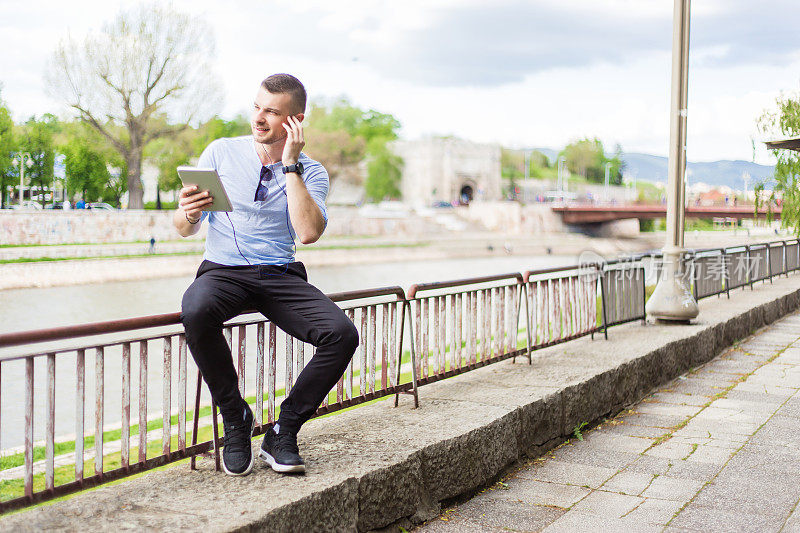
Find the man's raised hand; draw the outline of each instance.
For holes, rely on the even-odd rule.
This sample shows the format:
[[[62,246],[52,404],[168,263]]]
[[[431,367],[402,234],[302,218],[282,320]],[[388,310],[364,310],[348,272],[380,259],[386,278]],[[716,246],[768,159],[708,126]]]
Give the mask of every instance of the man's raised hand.
[[[302,123],[294,116],[289,116],[286,123],[281,124],[287,130],[287,137],[282,156],[282,162],[284,166],[297,163],[301,151],[305,144]]]

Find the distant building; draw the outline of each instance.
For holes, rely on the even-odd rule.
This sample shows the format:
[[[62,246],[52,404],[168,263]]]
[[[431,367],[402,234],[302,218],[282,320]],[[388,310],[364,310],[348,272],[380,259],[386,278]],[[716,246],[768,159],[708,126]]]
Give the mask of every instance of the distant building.
[[[487,201],[501,200],[501,150],[499,145],[491,144],[481,144],[454,138],[429,138],[415,141],[396,141],[392,143],[392,150],[404,160],[400,190],[405,203],[415,206],[431,206],[438,202],[455,203],[468,203],[474,200]]]

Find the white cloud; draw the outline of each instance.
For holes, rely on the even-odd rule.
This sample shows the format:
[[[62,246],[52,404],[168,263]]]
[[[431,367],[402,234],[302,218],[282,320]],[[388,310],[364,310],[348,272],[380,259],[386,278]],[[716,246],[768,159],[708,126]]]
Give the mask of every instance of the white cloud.
[[[285,0],[267,3],[242,0],[227,2],[175,0],[173,6],[204,17],[214,26],[218,54],[217,69],[226,91],[225,116],[248,110],[259,81],[270,72],[289,71],[303,79],[312,97],[346,95],[357,105],[395,114],[403,124],[403,135],[449,134],[510,145],[560,147],[574,138],[599,136],[610,150],[617,141],[627,150],[667,154],[672,3],[628,0],[550,0],[534,2],[503,0],[490,4],[476,0],[415,0],[406,2],[359,0],[289,2]],[[794,90],[799,85],[800,47],[796,30],[799,17],[789,0],[778,0],[768,8],[743,0],[709,0],[693,4],[689,110],[689,159],[751,159],[755,119],[782,90]],[[22,52],[0,56],[2,95],[17,119],[60,110],[58,103],[45,97],[41,87],[44,65],[58,41],[68,33],[78,38],[112,18],[123,3],[77,0],[68,4],[34,1],[23,4],[0,2],[0,49]],[[770,157],[762,150],[756,157],[767,162]]]

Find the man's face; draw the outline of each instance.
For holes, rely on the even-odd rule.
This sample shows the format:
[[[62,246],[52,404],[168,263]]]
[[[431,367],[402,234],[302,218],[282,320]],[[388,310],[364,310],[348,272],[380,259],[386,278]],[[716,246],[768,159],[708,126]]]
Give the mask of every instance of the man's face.
[[[293,102],[290,94],[282,93],[274,94],[266,91],[263,87],[259,87],[254,103],[251,119],[251,127],[254,138],[257,142],[264,144],[272,144],[286,139],[287,133],[282,124],[286,123],[288,116],[295,114],[302,122],[303,113],[297,114],[293,113]]]

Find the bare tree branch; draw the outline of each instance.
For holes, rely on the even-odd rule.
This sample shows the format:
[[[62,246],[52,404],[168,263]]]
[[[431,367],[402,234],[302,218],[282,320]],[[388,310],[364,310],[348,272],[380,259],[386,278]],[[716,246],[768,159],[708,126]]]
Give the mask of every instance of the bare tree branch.
[[[147,144],[157,138],[178,134],[192,121],[206,114],[211,115],[220,101],[218,84],[211,72],[214,46],[211,29],[202,21],[157,3],[122,12],[99,32],[88,35],[80,45],[68,37],[54,51],[46,77],[48,90],[77,112],[78,117],[100,133],[119,153],[129,166],[128,184],[130,208],[142,208],[142,194],[140,174],[143,152]],[[96,117],[107,117],[103,124]]]

